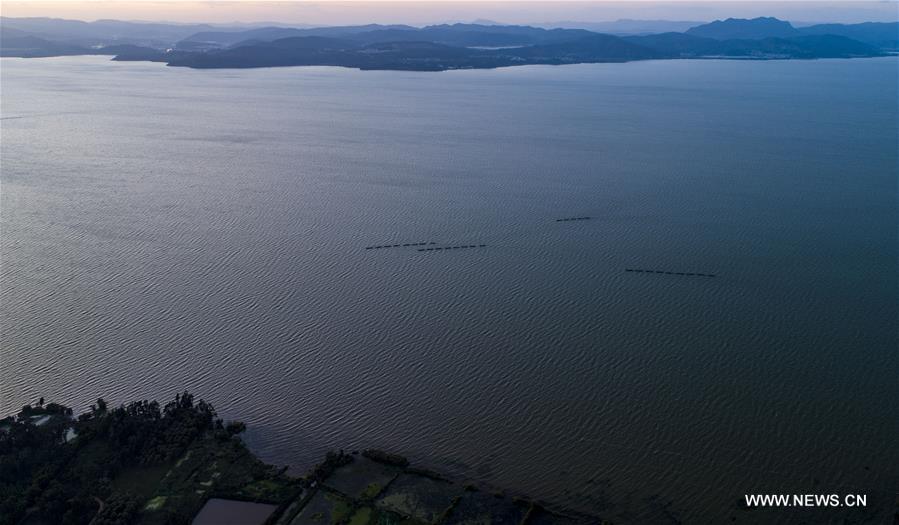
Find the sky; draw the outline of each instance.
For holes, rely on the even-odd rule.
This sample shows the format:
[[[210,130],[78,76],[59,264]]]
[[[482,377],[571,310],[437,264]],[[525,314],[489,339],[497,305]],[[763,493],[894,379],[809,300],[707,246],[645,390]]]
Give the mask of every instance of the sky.
[[[158,21],[193,23],[272,22],[286,24],[326,25],[372,23],[403,23],[416,25],[484,19],[498,22],[519,24],[564,21],[596,22],[621,19],[703,21],[732,17],[744,18],[760,16],[772,16],[796,22],[836,22],[899,21],[899,0],[879,1],[853,0],[823,2],[814,0],[760,1],[730,0],[706,1],[641,0],[624,2],[612,0],[589,1],[503,0],[480,1],[398,0],[387,1],[367,0],[349,2],[341,0],[283,1],[112,0],[0,0],[0,14],[13,17],[38,16],[85,20],[108,19]]]

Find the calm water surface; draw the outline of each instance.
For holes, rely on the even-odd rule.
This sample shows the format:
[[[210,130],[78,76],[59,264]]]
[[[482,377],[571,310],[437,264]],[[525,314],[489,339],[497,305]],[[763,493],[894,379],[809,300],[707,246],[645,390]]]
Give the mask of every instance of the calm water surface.
[[[899,481],[897,323],[897,58],[776,62],[674,61],[430,73],[369,72],[332,68],[197,71],[81,57],[2,61],[2,220],[0,410],[5,414],[42,395],[83,409],[101,395],[112,402],[169,397],[186,388],[213,402],[222,415],[249,423],[248,442],[265,460],[305,470],[332,448],[382,447],[404,454],[422,464],[626,523],[802,522],[846,519],[876,523],[889,519]],[[767,513],[736,508],[744,493],[867,493],[869,508]],[[365,250],[366,246],[418,242],[488,245],[478,249],[420,252],[413,247]],[[714,278],[624,272],[626,268],[717,274]],[[573,216],[591,216],[589,221],[555,222]]]

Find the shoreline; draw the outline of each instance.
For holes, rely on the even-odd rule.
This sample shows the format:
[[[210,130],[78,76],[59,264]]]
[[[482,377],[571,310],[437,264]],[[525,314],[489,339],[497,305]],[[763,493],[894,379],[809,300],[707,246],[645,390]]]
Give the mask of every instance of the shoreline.
[[[209,404],[185,392],[163,406],[155,401],[138,401],[112,408],[101,399],[77,418],[70,407],[51,402],[25,406],[17,415],[0,419],[0,460],[10,468],[0,480],[12,489],[0,496],[0,525],[49,525],[62,522],[91,525],[136,524],[143,525],[182,524],[205,525],[456,525],[484,523],[581,525],[607,523],[597,517],[558,508],[543,502],[492,491],[479,484],[454,480],[444,474],[412,465],[405,457],[376,449],[329,452],[323,460],[303,476],[287,475],[288,466],[279,468],[260,461],[239,437],[247,428],[243,423],[222,421]]]

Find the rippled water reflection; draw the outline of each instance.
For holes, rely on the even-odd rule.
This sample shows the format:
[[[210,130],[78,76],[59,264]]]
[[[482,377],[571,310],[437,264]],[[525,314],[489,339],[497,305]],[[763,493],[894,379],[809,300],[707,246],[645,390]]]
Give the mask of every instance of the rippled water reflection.
[[[305,469],[331,448],[383,447],[429,465],[625,522],[722,522],[730,519],[853,518],[877,520],[890,514],[897,477],[897,316],[896,179],[897,59],[772,62],[676,61],[432,73],[368,72],[326,68],[202,72],[82,57],[2,61],[2,250],[0,407],[4,413],[40,396],[84,408],[99,395],[116,402],[146,397],[168,398],[184,387],[213,402],[222,414],[250,424],[249,442],[266,460]],[[746,492],[868,493],[871,507],[860,512],[747,514],[735,506]],[[443,246],[476,245],[480,248],[419,252],[417,247],[365,250],[371,246],[422,242]],[[714,279],[624,269],[713,274]]]

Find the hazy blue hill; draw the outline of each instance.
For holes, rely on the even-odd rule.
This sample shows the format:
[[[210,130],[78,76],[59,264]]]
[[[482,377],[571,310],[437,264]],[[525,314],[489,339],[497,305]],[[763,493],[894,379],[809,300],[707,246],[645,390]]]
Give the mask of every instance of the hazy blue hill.
[[[206,53],[189,53],[171,60],[168,65],[198,68],[232,68],[271,67],[297,65],[347,65],[352,63],[352,52],[346,50],[356,48],[354,44],[342,40],[325,37],[309,36],[305,37],[291,37],[270,42],[254,43]]]
[[[822,35],[806,35],[790,38],[788,42],[795,43],[803,53],[807,53],[808,58],[844,58],[874,56],[880,55],[880,50],[871,45],[843,36],[828,34]]]
[[[4,31],[10,29],[20,30],[51,41],[65,41],[72,44],[89,45],[99,44],[147,42],[152,42],[161,45],[167,45],[201,31],[214,30],[213,26],[205,24],[175,24],[132,22],[112,20],[100,20],[92,22],[39,17],[27,18],[19,18],[1,17],[0,22]]]
[[[419,41],[423,39],[417,28],[401,29],[394,29],[379,29],[352,34],[344,37],[361,45],[380,42]]]
[[[314,51],[341,50],[350,49],[356,47],[352,42],[340,39],[320,36],[298,36],[280,39],[270,42],[258,44],[254,47],[258,47],[275,50],[301,50]],[[223,51],[226,55],[229,51]],[[241,49],[236,47],[234,50]]]
[[[51,41],[19,30],[4,28],[0,32],[0,56],[33,58],[42,57],[91,54],[98,54],[94,51],[84,47],[62,42]]]
[[[430,41],[441,44],[466,47],[473,46],[506,46],[529,45],[534,44],[534,39],[526,35],[495,32],[453,30],[442,28],[427,28],[420,30],[381,30],[357,34],[349,37],[357,41],[366,43]]]
[[[555,64],[585,62],[615,62],[663,57],[661,53],[614,36],[588,33],[588,37],[566,42],[495,50],[483,50],[460,46],[453,46],[424,40],[384,42],[361,45],[353,40],[322,37],[293,37],[270,42],[252,43],[222,50],[190,54],[173,59],[169,65],[202,68],[232,67],[237,68],[297,65],[333,65],[368,69],[439,70],[461,68],[481,68],[498,67],[516,64]]]
[[[615,21],[599,22],[562,21],[537,24],[537,27],[552,28],[582,29],[596,32],[617,35],[637,35],[656,34],[674,32],[683,32],[693,27],[703,24],[703,22],[695,21],[642,20],[620,19]]]
[[[50,19],[3,19],[0,52],[3,56],[38,57],[89,54],[113,54],[118,61],[166,61],[169,65],[202,68],[240,68],[310,65],[330,65],[371,69],[438,70],[462,68],[486,68],[525,64],[554,64],[627,61],[653,59],[720,57],[766,59],[852,57],[879,56],[897,24],[820,25],[804,28],[802,34],[788,23],[771,17],[748,20],[730,19],[697,26],[684,33],[669,32],[658,34],[622,37],[579,29],[548,29],[519,25],[447,24],[419,28],[403,25],[369,25],[308,28],[269,26],[196,32],[177,42],[174,52],[167,51],[173,46],[154,38],[168,37],[207,25],[180,26],[109,21],[85,22]],[[56,40],[20,27],[55,31]]]
[[[412,26],[401,24],[366,24],[364,25],[341,26],[323,27],[305,29],[305,36],[345,37],[351,35],[359,33],[381,30],[413,30],[418,29]]]
[[[720,54],[722,47],[722,42],[714,39],[699,37],[683,33],[672,32],[640,36],[627,36],[623,37],[626,41],[652,49],[667,56],[676,57],[690,57],[716,55]]]
[[[612,35],[592,34],[591,36],[567,42],[527,47],[510,51],[516,56],[548,63],[597,62],[637,60],[657,58],[661,58],[663,54],[651,49]]]
[[[430,71],[438,71],[448,69],[496,67],[508,64],[508,59],[501,59],[471,49],[423,41],[417,42],[389,42],[370,44],[360,50],[358,67],[362,69],[384,69]]]
[[[899,22],[867,22],[856,24],[822,24],[799,28],[800,32],[805,35],[819,35],[826,34],[842,36],[887,49],[899,49]]]
[[[215,52],[190,54],[171,61],[170,65],[197,68],[215,68],[226,67],[237,68],[270,67],[294,65],[327,65],[353,67],[363,69],[420,70],[429,71],[468,67],[492,67],[508,64],[510,59],[505,57],[499,61],[482,55],[476,50],[424,41],[388,42],[363,45],[351,41],[321,37],[294,37],[274,41],[236,47]]]
[[[876,56],[880,54],[879,50],[869,45],[844,37],[832,35],[810,35],[786,39],[778,38],[769,38],[758,40],[742,40],[738,39],[723,41],[720,52],[720,56],[759,58],[846,58],[868,56]]]
[[[709,38],[704,38],[682,33],[663,33],[665,34],[624,37],[627,41],[647,47],[672,57],[692,58],[701,57],[787,58],[842,58],[866,56],[876,56],[881,54],[878,48],[846,37],[831,35],[805,35],[787,38],[741,39],[718,40]]]
[[[0,38],[18,38],[28,36],[32,36],[31,34],[25,31],[18,29],[2,26],[0,29]]]
[[[799,31],[788,22],[771,17],[760,17],[752,19],[741,19],[729,18],[725,20],[719,20],[691,28],[685,32],[690,35],[721,40],[741,39],[785,38],[800,35]]]
[[[441,25],[427,26],[420,31],[423,37],[430,39],[438,38],[450,40],[455,39],[459,45],[490,45],[488,44],[474,44],[466,43],[468,38],[477,38],[477,35],[498,35],[493,38],[503,35],[510,44],[526,45],[531,44],[546,44],[570,41],[590,36],[596,33],[580,29],[545,29],[531,26],[509,25],[451,24],[453,25]]]
[[[458,59],[471,57],[477,55],[477,53],[469,49],[425,41],[414,41],[410,42],[384,42],[367,45],[360,50],[361,54],[376,55],[393,54],[415,59],[425,58]]]
[[[303,30],[294,28],[274,27],[266,27],[242,31],[209,31],[197,33],[189,36],[176,44],[177,49],[198,49],[212,47],[226,47],[246,41],[269,41],[303,35]]]
[[[457,31],[438,29],[405,30],[395,29],[386,29],[355,34],[347,37],[361,44],[372,44],[384,42],[434,42],[440,44],[465,47],[476,46],[505,46],[528,45],[533,44],[533,39],[519,35],[500,33],[491,33],[475,31]]]
[[[255,40],[262,41],[272,41],[285,38],[318,36],[323,37],[345,37],[352,34],[369,32],[381,30],[416,30],[410,26],[369,24],[356,26],[342,26],[300,29],[287,27],[265,27],[239,31],[206,31],[190,35],[178,42],[176,47],[180,49],[194,49],[200,47],[227,47],[245,41]]]
[[[227,47],[243,41],[269,41],[296,36],[321,36],[351,39],[359,43],[430,41],[449,45],[466,47],[473,46],[518,46],[564,42],[586,37],[595,33],[578,29],[546,29],[527,26],[508,26],[473,24],[452,24],[436,25],[419,28],[402,25],[370,25],[302,29],[269,27],[237,32],[230,31],[204,32],[193,35],[177,43],[178,49],[208,49],[214,47]]]
[[[430,41],[453,46],[471,47],[475,46],[490,47],[523,46],[571,41],[595,34],[590,31],[561,29],[548,30],[526,26],[487,26],[472,24],[446,25],[430,26],[420,29],[408,29],[404,30],[392,29],[358,33],[349,37],[355,40],[366,43],[408,41]]]
[[[692,26],[680,37],[669,28],[683,28],[688,22],[624,20],[591,24],[580,28],[551,28],[483,23],[433,25],[421,28],[404,25],[375,24],[327,27],[290,27],[275,25],[230,25],[149,23],[100,20],[93,22],[47,18],[18,18],[0,17],[0,26],[7,35],[2,52],[5,56],[49,56],[94,53],[94,49],[120,45],[131,45],[162,50],[173,48],[183,52],[203,52],[237,46],[241,47],[293,37],[323,37],[343,39],[361,46],[380,42],[430,42],[460,47],[527,47],[569,43],[600,34],[587,29],[615,32],[641,31],[654,33],[642,35],[643,41],[628,37],[627,42],[649,48],[666,57],[692,57],[721,54],[735,50],[745,53],[814,56],[844,56],[829,48],[845,47],[845,43],[817,42],[829,49],[820,54],[802,44],[780,44],[780,49],[773,49],[772,43],[760,44],[737,43],[718,49],[709,39],[721,41],[830,35],[843,36],[883,49],[899,49],[899,23],[821,24],[796,29],[787,22],[774,18],[730,19]],[[569,49],[562,50],[566,55],[609,57],[602,49]],[[157,54],[131,49],[119,59],[136,59],[140,55],[153,56]],[[621,49],[612,54],[628,57],[628,51]],[[595,45],[609,47],[613,41],[602,43],[594,41]],[[530,53],[546,52],[536,49]]]
[[[419,70],[428,71],[465,68],[487,68],[529,64],[558,64],[604,62],[617,62],[652,59],[722,57],[760,59],[821,58],[877,56],[882,53],[874,47],[845,37],[830,35],[808,35],[786,39],[782,38],[717,40],[676,33],[624,38],[599,34],[562,43],[495,49],[477,49],[428,41],[399,41],[362,44],[355,40],[324,37],[294,37],[268,42],[247,42],[234,47],[202,53],[185,53],[170,60],[170,65],[200,68],[240,68],[315,65],[326,65],[373,69]]]
[[[256,39],[248,39],[226,46],[226,48],[231,48],[251,46],[264,44],[270,41],[265,40]],[[216,49],[222,49],[220,48],[213,48]]]

